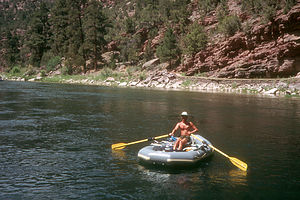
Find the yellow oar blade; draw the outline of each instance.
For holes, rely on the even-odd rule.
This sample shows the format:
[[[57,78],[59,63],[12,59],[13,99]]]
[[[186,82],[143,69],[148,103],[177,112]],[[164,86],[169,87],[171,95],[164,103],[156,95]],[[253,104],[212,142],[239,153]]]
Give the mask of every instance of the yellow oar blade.
[[[248,167],[246,163],[238,159],[233,157],[229,157],[230,161],[236,166],[240,169],[244,171],[247,171],[247,167]]]
[[[113,150],[117,150],[122,149],[126,147],[127,143],[119,143],[111,145],[111,147]]]

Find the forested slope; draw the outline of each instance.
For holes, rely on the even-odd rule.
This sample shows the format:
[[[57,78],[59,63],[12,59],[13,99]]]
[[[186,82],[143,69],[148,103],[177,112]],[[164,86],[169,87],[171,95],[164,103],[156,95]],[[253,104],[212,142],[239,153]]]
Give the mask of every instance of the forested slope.
[[[83,0],[1,0],[0,5],[0,27],[1,33],[0,70],[12,72],[25,71],[30,74],[42,70],[44,75],[59,68],[63,74],[84,73],[91,70],[98,70],[106,67],[118,70],[119,64],[141,66],[148,61],[159,57],[159,63],[165,63],[164,68],[170,71],[182,72],[188,75],[237,78],[278,77],[284,77],[295,76],[300,70],[300,2],[296,0],[174,0],[117,0],[113,1]],[[109,55],[108,60],[102,55]]]

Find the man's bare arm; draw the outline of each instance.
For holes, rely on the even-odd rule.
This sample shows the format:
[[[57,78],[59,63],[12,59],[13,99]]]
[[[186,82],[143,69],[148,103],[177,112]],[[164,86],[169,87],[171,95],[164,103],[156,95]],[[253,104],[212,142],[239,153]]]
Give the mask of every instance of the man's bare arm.
[[[179,128],[179,123],[177,123],[175,127],[169,135],[172,136],[174,136],[174,134]]]
[[[198,129],[191,121],[190,123],[191,127],[195,130],[189,132],[189,136],[190,135],[198,131]]]

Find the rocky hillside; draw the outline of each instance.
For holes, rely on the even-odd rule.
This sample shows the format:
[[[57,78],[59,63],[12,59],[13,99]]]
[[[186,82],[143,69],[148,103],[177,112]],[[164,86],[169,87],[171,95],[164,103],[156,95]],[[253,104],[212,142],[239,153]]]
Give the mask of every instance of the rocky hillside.
[[[236,13],[240,19],[244,19],[242,23],[249,26],[251,22],[251,28],[246,32],[240,31],[231,37],[220,40],[218,34],[214,39],[215,42],[211,42],[206,49],[202,50],[192,57],[185,57],[183,63],[175,70],[184,72],[188,75],[193,75],[199,73],[207,73],[208,76],[216,77],[239,78],[255,78],[259,77],[263,78],[284,77],[294,76],[300,72],[300,1],[288,13],[284,14],[282,10],[278,10],[273,20],[265,24],[261,24],[261,18],[254,18],[246,13],[242,12],[240,6],[234,1],[228,1],[230,11]],[[205,23],[207,30],[216,25],[216,12],[212,12],[198,23]]]
[[[211,0],[205,2],[215,2],[214,9],[209,10],[203,15],[203,6],[199,5],[206,1],[195,0],[190,2],[188,7],[189,13],[187,25],[195,23],[204,28],[208,38],[205,47],[198,51],[188,54],[182,51],[179,62],[174,61],[176,66],[169,66],[170,63],[166,64],[168,71],[181,72],[189,76],[194,75],[223,78],[272,78],[296,76],[300,70],[300,1],[295,1],[292,7],[288,10],[284,9],[285,6],[281,6],[281,9],[272,7],[274,9],[272,14],[267,12],[263,14],[250,11],[256,8],[254,6],[247,10],[243,2],[236,0],[222,1],[215,1]],[[141,35],[143,44],[139,53],[139,56],[146,54],[148,45],[155,52],[162,42],[167,28],[166,23],[155,26],[158,30],[154,38],[149,37],[152,28],[143,27],[134,32],[133,35]],[[226,11],[225,14],[229,16],[237,17],[238,26],[234,32],[229,34],[219,31],[221,22],[220,15],[221,6],[225,7]],[[173,31],[177,37],[177,41],[181,44],[186,41],[182,38],[189,34],[188,30],[180,31],[180,24],[172,24]],[[135,18],[135,11],[129,9],[130,5],[133,7],[137,4],[128,1],[127,6],[123,7],[123,11],[127,11],[127,18]],[[111,50],[119,50],[120,41],[112,41],[109,46]],[[119,4],[111,0],[108,5],[113,7]],[[288,3],[288,1],[276,1],[282,4]],[[154,53],[154,59],[162,57]],[[233,22],[222,22],[229,26]],[[257,1],[251,0],[250,2],[254,4],[261,1]],[[123,36],[133,39],[124,33]]]
[[[150,73],[164,70],[190,76],[217,78],[279,78],[300,76],[300,0],[149,0],[55,0],[2,0],[0,4],[0,72],[19,73],[35,75],[39,73],[49,76],[51,72],[59,70],[63,75],[80,74],[85,74],[108,68],[116,71],[136,67],[142,72]]]

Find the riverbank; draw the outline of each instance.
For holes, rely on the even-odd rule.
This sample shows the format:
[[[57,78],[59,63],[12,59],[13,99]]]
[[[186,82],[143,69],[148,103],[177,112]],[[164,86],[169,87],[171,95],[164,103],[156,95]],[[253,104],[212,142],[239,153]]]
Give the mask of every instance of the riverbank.
[[[49,76],[43,77],[38,74],[37,76],[28,78],[24,77],[1,75],[3,80],[22,81],[32,81],[62,83],[73,84],[96,85],[102,86],[121,87],[152,88],[171,90],[182,90],[191,91],[208,92],[227,93],[250,94],[263,95],[279,97],[300,97],[300,77],[283,78],[273,79],[236,79],[214,78],[191,76],[185,76],[181,74],[168,72],[165,70],[148,73],[142,72],[123,72],[107,71],[103,70],[83,75],[72,75],[50,74]]]

